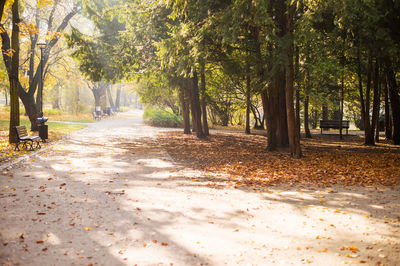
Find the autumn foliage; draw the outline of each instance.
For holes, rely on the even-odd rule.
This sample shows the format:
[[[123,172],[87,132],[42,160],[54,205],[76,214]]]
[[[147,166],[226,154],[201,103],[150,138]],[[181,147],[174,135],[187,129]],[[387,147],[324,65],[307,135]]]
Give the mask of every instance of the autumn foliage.
[[[236,187],[251,186],[255,190],[265,190],[269,185],[282,184],[314,184],[322,186],[328,186],[336,184],[345,185],[377,186],[381,185],[390,186],[400,183],[400,148],[387,144],[371,147],[363,145],[363,140],[357,136],[348,137],[343,141],[338,142],[338,136],[328,135],[318,136],[310,140],[302,140],[302,148],[306,157],[299,159],[294,159],[284,150],[276,152],[266,152],[266,138],[262,136],[247,135],[236,133],[217,133],[203,140],[199,139],[192,135],[185,135],[180,132],[169,132],[159,135],[159,142],[168,152],[174,160],[194,169],[214,173],[207,177],[210,184],[214,184],[216,180],[226,182]]]

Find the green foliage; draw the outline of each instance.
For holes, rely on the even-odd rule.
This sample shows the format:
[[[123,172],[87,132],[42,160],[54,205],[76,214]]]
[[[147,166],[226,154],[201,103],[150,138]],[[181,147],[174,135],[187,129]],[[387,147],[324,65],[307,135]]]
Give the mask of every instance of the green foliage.
[[[213,122],[224,124],[235,116],[239,117],[245,106],[244,91],[246,76],[250,77],[253,104],[260,101],[260,93],[274,89],[274,77],[289,63],[285,52],[290,42],[288,35],[281,31],[282,19],[275,14],[285,14],[285,1],[256,0],[245,0],[232,1],[190,0],[141,1],[98,0],[86,1],[84,6],[88,18],[94,22],[98,35],[87,36],[74,29],[69,38],[71,45],[75,47],[74,55],[81,63],[81,67],[92,80],[123,78],[136,81],[139,85],[136,89],[143,103],[162,109],[171,109],[174,114],[180,114],[178,92],[188,85],[184,82],[204,65],[206,70],[206,100]],[[345,117],[359,122],[360,101],[357,87],[359,60],[364,94],[366,89],[368,55],[384,62],[392,60],[393,68],[398,72],[400,67],[398,59],[400,54],[398,22],[398,12],[400,7],[396,1],[344,0],[308,1],[286,1],[291,6],[296,8],[293,34],[299,58],[295,84],[301,91],[301,97],[308,96],[314,125],[320,116],[322,106],[328,106],[331,113],[339,108],[339,90],[344,84]],[[147,111],[149,121],[155,117],[163,123],[168,111]]]
[[[182,118],[173,113],[161,109],[149,107],[145,109],[143,116],[144,122],[152,126],[173,128],[182,126]]]

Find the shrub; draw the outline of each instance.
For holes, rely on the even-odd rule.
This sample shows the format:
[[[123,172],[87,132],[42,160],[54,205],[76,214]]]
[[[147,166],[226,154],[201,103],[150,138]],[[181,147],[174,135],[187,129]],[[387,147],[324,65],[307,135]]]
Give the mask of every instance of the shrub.
[[[164,110],[152,108],[146,108],[143,115],[143,118],[146,124],[148,124],[152,126],[163,127],[181,127],[182,125],[182,118],[170,112]]]

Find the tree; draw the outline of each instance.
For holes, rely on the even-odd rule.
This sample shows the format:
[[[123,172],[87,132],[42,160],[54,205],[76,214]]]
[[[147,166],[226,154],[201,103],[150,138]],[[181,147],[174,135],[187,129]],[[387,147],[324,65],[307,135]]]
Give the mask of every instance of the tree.
[[[76,15],[78,11],[78,7],[75,5],[68,11],[57,26],[53,25],[56,23],[55,13],[57,9],[65,9],[61,5],[61,1],[55,1],[49,10],[46,27],[40,25],[40,14],[42,7],[37,6],[35,10],[35,20],[38,25],[30,24],[19,24],[19,26],[23,26],[28,35],[30,40],[29,67],[29,82],[25,88],[21,82],[20,77],[17,77],[18,93],[21,100],[24,105],[26,113],[29,117],[31,124],[31,130],[37,130],[37,123],[36,119],[41,115],[39,111],[37,100],[41,99],[35,99],[35,94],[37,90],[40,78],[41,68],[46,69],[46,66],[51,56],[51,52],[57,43],[61,36],[61,32],[65,30],[69,23],[72,17]],[[35,48],[38,41],[39,31],[41,30],[47,32],[46,39],[47,37],[46,46],[43,56],[43,60],[35,67],[34,61],[35,55]],[[5,52],[10,45],[8,33],[2,25],[3,30],[0,33],[2,40],[3,61],[7,65],[11,58],[9,53]],[[11,70],[12,69],[7,69],[9,75]],[[42,5],[40,1],[38,5]]]
[[[6,68],[9,70],[10,90],[10,113],[9,136],[9,143],[15,143],[19,140],[14,129],[15,126],[19,126],[19,108],[18,85],[19,61],[19,25],[20,21],[19,12],[19,0],[14,0],[12,7],[12,25],[11,48],[11,60],[10,65]]]

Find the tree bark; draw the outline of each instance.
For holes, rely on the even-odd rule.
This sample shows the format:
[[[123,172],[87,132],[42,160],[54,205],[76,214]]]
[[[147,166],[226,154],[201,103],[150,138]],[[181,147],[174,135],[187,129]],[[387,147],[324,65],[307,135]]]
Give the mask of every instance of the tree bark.
[[[380,95],[380,87],[379,82],[380,84],[379,75],[379,63],[377,59],[376,58],[374,72],[373,86],[374,84],[373,90],[374,94],[373,105],[372,122],[371,127],[372,135],[375,136],[375,141],[379,143],[379,115]]]
[[[38,131],[37,123],[37,119],[40,114],[40,109],[37,102],[35,104],[35,100],[34,96],[37,90],[40,77],[40,69],[44,68],[48,61],[50,56],[51,49],[55,46],[59,39],[60,38],[54,38],[49,41],[44,51],[43,56],[43,60],[39,64],[27,90],[24,89],[18,79],[18,90],[19,96],[24,105],[26,113],[28,116],[31,123],[31,131]],[[55,32],[62,32],[68,25],[71,18],[77,14],[78,10],[76,5],[64,18],[60,25],[56,28]],[[3,59],[7,65],[7,58],[3,55]],[[1,33],[2,39],[4,39],[3,35],[7,35],[7,33]],[[35,69],[28,70],[33,73]],[[34,106],[27,106],[32,105]]]
[[[19,126],[20,122],[19,115],[19,99],[18,94],[19,76],[18,78],[19,70],[19,35],[20,31],[19,26],[20,21],[19,12],[19,0],[15,0],[12,6],[12,28],[11,47],[13,50],[11,61],[11,72],[9,76],[10,84],[10,112],[9,135],[9,143],[15,143],[19,140],[14,129],[15,126]]]
[[[246,62],[246,121],[245,132],[246,134],[250,134],[250,112],[251,98],[251,94],[250,90],[251,88],[250,71],[250,67],[249,62]]]
[[[300,47],[296,46],[295,53],[295,74],[296,94],[296,123],[298,134],[298,135],[299,140],[301,137],[300,132],[301,128],[300,113],[300,91],[299,72],[299,48]]]
[[[115,106],[117,111],[119,111],[120,107],[121,89],[120,85],[117,89],[116,95]]]
[[[111,84],[107,84],[106,91],[108,100],[109,100],[110,107],[115,107],[115,106],[111,92]]]
[[[8,88],[4,87],[5,101],[5,106],[8,106],[9,105],[8,100],[8,94],[7,89]]]
[[[344,74],[342,74],[340,90],[340,112],[339,131],[340,139],[343,139],[343,133],[342,135],[343,125],[344,105],[344,85],[345,87],[344,80]]]
[[[201,108],[203,124],[203,128],[204,134],[205,136],[209,136],[209,129],[207,116],[206,91],[206,87],[205,68],[205,64],[206,63],[202,62],[201,67]]]
[[[400,145],[400,106],[399,91],[397,86],[395,74],[391,66],[392,65],[389,65],[386,72],[388,83],[390,99],[392,112],[392,122],[393,120],[392,129],[392,134],[393,144],[398,145]]]
[[[295,6],[288,5],[286,17],[287,21],[287,33],[290,43],[287,48],[286,55],[288,60],[288,64],[286,66],[286,83],[285,81],[286,89],[285,93],[286,105],[287,123],[289,143],[290,151],[291,155],[297,158],[302,157],[300,142],[297,127],[295,113],[293,104],[294,96],[294,77],[293,54],[293,35],[292,37],[293,18],[295,10]]]
[[[196,135],[199,139],[204,137],[201,120],[201,108],[199,96],[198,80],[197,71],[195,70],[192,78],[190,78],[191,95],[192,101],[191,99],[192,112],[192,116],[194,127],[196,130]]]
[[[367,76],[367,83],[366,96],[364,118],[364,123],[365,141],[365,145],[373,145],[375,144],[374,139],[374,131],[371,125],[369,111],[370,113],[370,98],[371,92],[372,72],[372,57],[370,54],[368,59]]]
[[[360,130],[364,130],[365,128],[365,124],[364,126],[365,120],[365,103],[363,93],[362,76],[361,61],[361,57],[360,46],[358,43],[357,50],[357,66],[358,82],[358,86],[360,99],[361,109],[361,121]]]
[[[310,96],[306,95],[304,101],[304,119],[305,137],[308,138],[312,138],[312,137],[309,126],[309,97]]]
[[[322,107],[322,120],[329,120],[329,110],[327,105],[325,103]]]
[[[384,88],[385,106],[385,136],[387,140],[391,140],[392,138],[392,124],[391,126],[392,121],[390,113],[389,100],[389,89],[388,84],[387,77],[385,77]]]
[[[179,95],[180,97],[181,106],[182,110],[182,114],[184,130],[184,134],[191,134],[190,123],[190,116],[189,103],[189,99],[187,89],[187,87],[183,86],[181,86]]]

